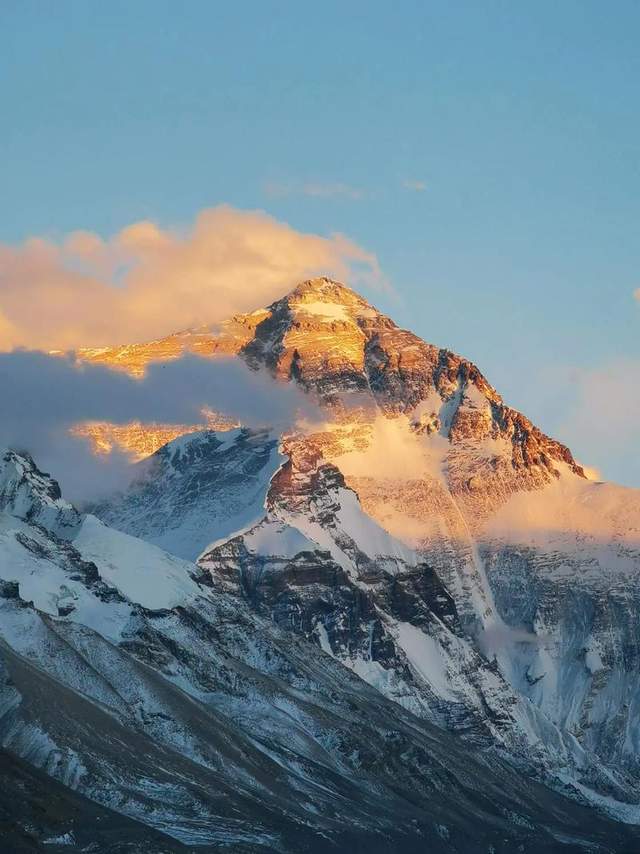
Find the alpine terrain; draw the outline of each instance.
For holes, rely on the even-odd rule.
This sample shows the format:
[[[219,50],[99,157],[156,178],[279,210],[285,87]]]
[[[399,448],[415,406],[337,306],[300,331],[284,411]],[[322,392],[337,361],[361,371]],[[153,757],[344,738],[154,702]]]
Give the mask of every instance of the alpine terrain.
[[[257,373],[297,385],[321,411],[321,418],[301,419],[284,433],[237,424],[211,400],[200,425],[78,423],[73,432],[89,438],[98,454],[118,446],[144,461],[129,488],[91,507],[75,509],[27,452],[8,448],[0,458],[0,831],[12,850],[307,852],[637,852],[640,839],[640,491],[589,480],[570,452],[506,404],[473,363],[401,329],[345,285],[321,277],[303,283],[268,308],[148,343],[80,351],[80,358],[141,376],[148,365],[194,353],[205,358],[241,359]]]

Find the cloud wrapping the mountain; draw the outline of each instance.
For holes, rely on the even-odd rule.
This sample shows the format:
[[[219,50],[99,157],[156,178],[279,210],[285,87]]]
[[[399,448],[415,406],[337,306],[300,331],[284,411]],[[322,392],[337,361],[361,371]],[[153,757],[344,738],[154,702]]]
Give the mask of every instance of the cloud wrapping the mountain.
[[[250,311],[277,299],[305,278],[324,273],[366,287],[382,280],[376,256],[338,233],[327,237],[302,233],[260,211],[247,212],[221,206],[201,211],[190,230],[164,229],[149,221],[131,224],[106,241],[92,232],[74,232],[60,242],[34,237],[18,247],[0,244],[0,350],[6,351],[19,346],[37,349],[61,349],[131,343],[162,336],[183,328],[222,321],[235,313]]]
[[[166,424],[197,423],[202,421],[201,409],[208,407],[223,412],[244,425],[255,427],[273,426],[279,433],[293,426],[300,417],[308,422],[321,417],[312,399],[293,384],[275,381],[268,373],[252,371],[238,359],[204,359],[189,355],[175,361],[151,365],[142,380],[102,366],[77,363],[72,356],[56,357],[40,352],[18,351],[0,354],[0,399],[3,403],[3,416],[0,420],[0,449],[7,447],[29,451],[40,467],[50,470],[61,483],[64,493],[75,501],[95,498],[125,484],[132,475],[131,458],[116,451],[97,458],[86,441],[69,435],[69,429],[80,421],[107,421],[124,424],[135,420]]]
[[[415,433],[410,426],[410,421],[405,415],[391,419],[379,414],[372,422],[366,446],[339,458],[340,469],[347,475],[353,477],[368,477],[375,473],[376,478],[426,479],[441,482],[443,478],[442,469],[443,461],[449,446],[446,439],[438,435],[426,438]]]

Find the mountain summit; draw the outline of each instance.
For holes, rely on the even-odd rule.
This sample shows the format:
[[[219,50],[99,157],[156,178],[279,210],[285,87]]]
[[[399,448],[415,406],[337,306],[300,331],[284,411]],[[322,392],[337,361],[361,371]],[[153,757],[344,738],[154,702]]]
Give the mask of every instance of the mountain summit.
[[[282,379],[290,379],[319,394],[326,404],[369,405],[389,416],[411,415],[416,429],[445,435],[454,446],[470,439],[478,441],[504,440],[509,446],[507,465],[532,478],[534,485],[553,476],[555,463],[565,463],[578,475],[584,474],[566,447],[542,434],[527,418],[506,405],[473,363],[445,349],[427,343],[411,332],[402,329],[347,286],[323,277],[302,282],[293,291],[264,309],[233,317],[214,332],[207,327],[182,332],[145,344],[79,351],[80,358],[139,374],[153,361],[178,358],[188,351],[202,356],[237,355],[253,367],[265,367]],[[120,430],[115,439],[126,445],[126,437]],[[134,431],[138,444],[142,438]],[[476,475],[470,471],[468,482]],[[164,434],[157,435],[160,445]]]

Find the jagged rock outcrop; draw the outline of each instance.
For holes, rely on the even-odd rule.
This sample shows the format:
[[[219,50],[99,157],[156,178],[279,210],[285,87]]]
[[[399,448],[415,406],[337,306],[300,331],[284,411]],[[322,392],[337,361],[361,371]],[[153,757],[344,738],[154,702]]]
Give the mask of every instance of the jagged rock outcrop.
[[[80,521],[80,517],[75,508],[63,499],[57,482],[39,470],[28,453],[6,450],[0,458],[0,510],[57,532],[70,533],[76,529]]]

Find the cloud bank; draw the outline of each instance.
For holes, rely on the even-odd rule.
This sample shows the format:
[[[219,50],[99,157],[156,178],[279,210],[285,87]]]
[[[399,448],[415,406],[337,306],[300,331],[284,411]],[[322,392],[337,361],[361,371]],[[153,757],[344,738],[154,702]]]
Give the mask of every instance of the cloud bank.
[[[32,237],[19,247],[0,244],[0,352],[20,347],[63,350],[85,346],[103,346],[149,340],[188,327],[217,322],[237,313],[256,309],[280,297],[301,280],[322,273],[359,285],[374,286],[382,280],[376,256],[338,233],[327,237],[302,233],[262,212],[242,212],[226,205],[202,211],[188,230],[164,229],[149,221],[133,223],[107,240],[94,233],[78,230],[60,241]]]
[[[293,426],[299,418],[313,422],[321,417],[312,399],[293,384],[275,381],[268,373],[252,371],[238,359],[204,359],[189,355],[175,361],[151,365],[143,379],[135,379],[126,374],[95,365],[79,364],[72,356],[56,357],[32,350],[0,354],[0,399],[3,403],[3,416],[0,420],[0,449],[9,447],[30,452],[40,467],[48,470],[60,481],[64,494],[76,503],[96,498],[126,484],[132,475],[131,458],[118,452],[98,457],[93,454],[87,441],[69,435],[69,429],[80,421],[103,421],[124,424],[134,421],[169,424],[196,423],[202,420],[201,410],[206,407],[223,412],[244,425],[256,428],[270,426],[281,432]]]

